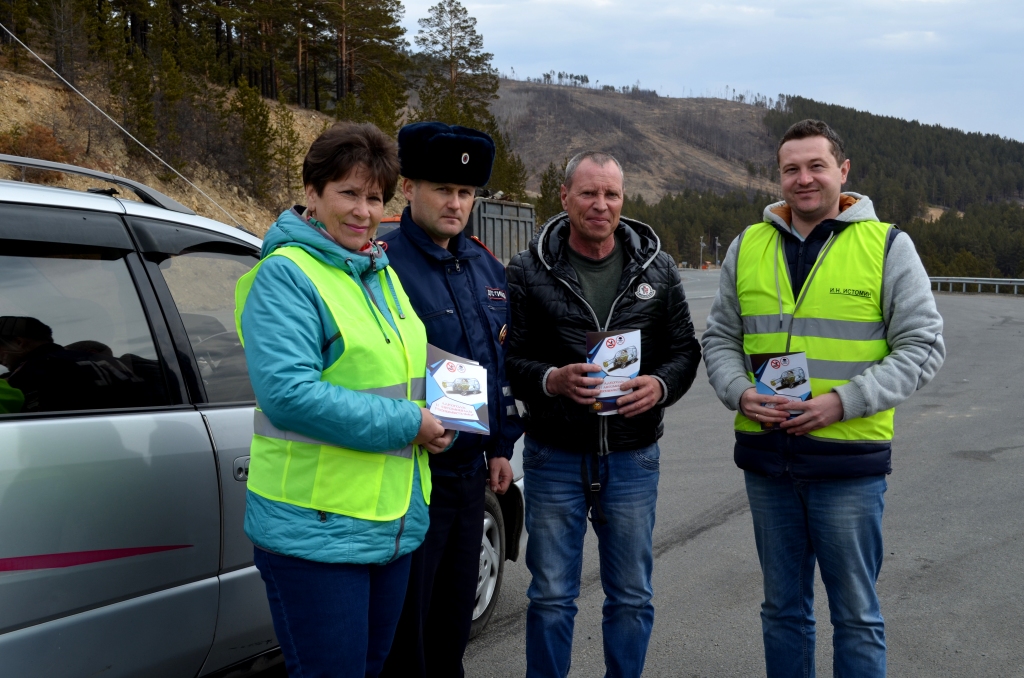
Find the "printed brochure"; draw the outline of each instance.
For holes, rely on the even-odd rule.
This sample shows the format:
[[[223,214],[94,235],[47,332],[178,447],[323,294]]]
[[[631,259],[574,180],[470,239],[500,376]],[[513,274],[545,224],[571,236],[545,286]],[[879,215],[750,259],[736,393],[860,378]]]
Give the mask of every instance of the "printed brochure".
[[[591,377],[603,378],[605,382],[599,387],[600,394],[591,408],[599,415],[611,415],[617,413],[616,399],[632,391],[622,391],[619,384],[638,376],[641,363],[641,330],[620,330],[613,332],[588,332],[586,336],[588,362],[602,368],[601,372],[587,374]]]
[[[427,370],[426,399],[428,408],[446,429],[489,435],[489,418],[487,400],[487,370],[477,362],[460,357],[442,350],[428,343],[427,348]]]
[[[810,375],[807,358],[804,352],[783,354],[755,354],[750,356],[752,369],[755,379],[755,386],[757,393],[765,395],[780,395],[796,400],[806,401],[811,397]],[[776,429],[778,424],[762,423],[762,430]],[[802,412],[790,410],[790,419]]]

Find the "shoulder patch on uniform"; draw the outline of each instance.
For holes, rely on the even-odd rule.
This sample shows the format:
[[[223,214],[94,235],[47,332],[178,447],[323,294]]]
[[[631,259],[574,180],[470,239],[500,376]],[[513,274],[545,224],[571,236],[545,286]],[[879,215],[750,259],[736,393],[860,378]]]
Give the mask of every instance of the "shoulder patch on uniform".
[[[654,287],[647,283],[640,283],[635,290],[635,296],[640,299],[644,300],[648,300],[654,297],[656,293]]]
[[[505,289],[490,287],[486,287],[488,300],[493,301],[507,301],[507,294]]]
[[[473,235],[474,236],[469,236],[469,239],[485,249],[491,256],[498,260],[492,251],[488,248],[486,244],[481,241],[477,236]]]

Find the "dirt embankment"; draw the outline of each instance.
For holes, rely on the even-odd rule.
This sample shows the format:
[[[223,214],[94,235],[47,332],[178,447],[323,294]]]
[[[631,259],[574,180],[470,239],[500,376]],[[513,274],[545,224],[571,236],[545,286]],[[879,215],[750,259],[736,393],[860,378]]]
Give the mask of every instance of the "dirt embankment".
[[[26,129],[35,124],[48,128],[68,153],[68,162],[125,177],[144,183],[164,193],[206,217],[227,223],[232,221],[212,203],[153,159],[129,154],[127,144],[135,144],[112,124],[97,113],[83,100],[55,80],[0,69],[0,135],[17,127]],[[252,232],[263,235],[280,212],[292,204],[305,202],[300,193],[278,196],[273,206],[260,202],[222,173],[201,165],[191,165],[181,172]],[[295,159],[300,163],[310,144],[334,119],[318,112],[292,107],[301,142]],[[62,174],[49,184],[80,190],[95,186],[109,187],[103,182],[79,176]],[[6,165],[0,165],[0,179],[21,179],[22,170]],[[394,199],[387,207],[387,214],[399,213],[405,200]],[[118,198],[135,199],[135,195],[123,189]]]

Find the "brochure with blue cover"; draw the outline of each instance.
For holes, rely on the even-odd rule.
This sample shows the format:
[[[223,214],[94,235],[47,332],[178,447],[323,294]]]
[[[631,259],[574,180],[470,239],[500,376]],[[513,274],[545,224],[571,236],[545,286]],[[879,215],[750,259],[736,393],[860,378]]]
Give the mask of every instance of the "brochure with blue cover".
[[[619,412],[615,400],[631,392],[631,390],[624,391],[620,389],[620,384],[634,378],[639,374],[641,362],[641,330],[620,330],[612,332],[588,332],[586,336],[588,362],[602,368],[601,372],[588,374],[589,377],[603,378],[603,383],[597,388],[601,391],[591,409],[599,415],[611,415]]]
[[[784,354],[755,354],[750,356],[752,371],[754,375],[757,393],[765,395],[780,395],[796,400],[807,401],[811,396],[810,374],[806,352],[795,352]],[[775,423],[762,423],[762,430],[769,430],[779,427]],[[790,418],[799,415],[800,411],[790,410]]]
[[[489,435],[489,418],[487,402],[487,370],[477,362],[451,354],[428,343],[427,348],[427,373],[426,396],[427,407],[446,429]]]

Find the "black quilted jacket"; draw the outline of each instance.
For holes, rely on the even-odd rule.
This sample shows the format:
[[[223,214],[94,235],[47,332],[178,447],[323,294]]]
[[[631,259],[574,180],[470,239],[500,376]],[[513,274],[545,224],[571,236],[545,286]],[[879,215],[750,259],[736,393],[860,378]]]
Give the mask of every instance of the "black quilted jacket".
[[[623,217],[615,234],[624,249],[624,266],[618,294],[608,318],[597,319],[584,296],[568,257],[569,218],[563,213],[548,221],[526,250],[512,258],[507,270],[512,315],[506,366],[513,394],[527,406],[526,433],[539,442],[569,451],[604,453],[637,449],[655,443],[663,433],[663,409],[677,401],[691,387],[701,356],[679,275],[671,257],[660,251],[660,241],[650,226]],[[641,373],[659,377],[667,388],[667,397],[652,409],[636,417],[598,416],[567,398],[546,396],[541,381],[549,368],[586,362],[586,332],[641,329]]]

